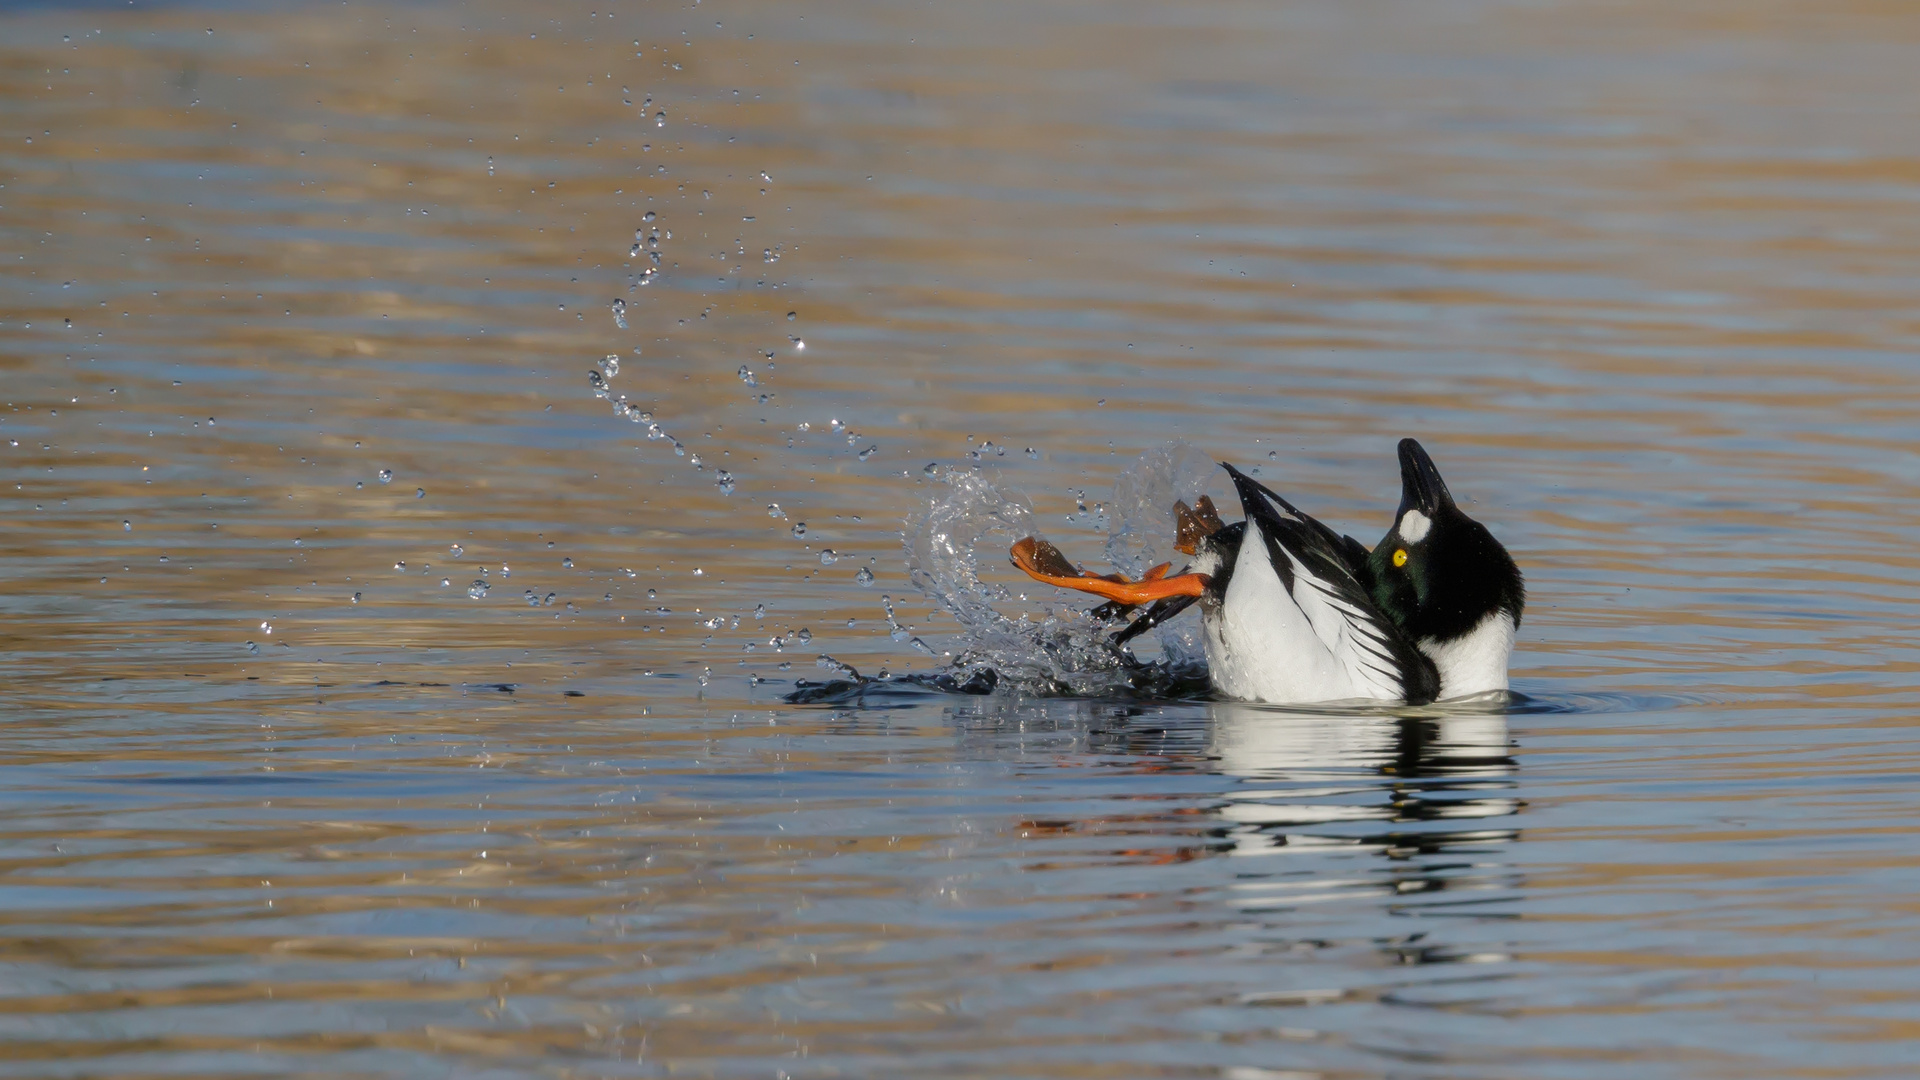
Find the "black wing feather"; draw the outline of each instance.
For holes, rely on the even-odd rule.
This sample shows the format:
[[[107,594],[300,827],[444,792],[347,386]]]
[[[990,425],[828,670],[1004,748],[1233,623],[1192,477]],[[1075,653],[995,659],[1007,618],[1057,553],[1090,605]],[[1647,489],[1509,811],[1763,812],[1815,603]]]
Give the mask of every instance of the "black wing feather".
[[[1194,596],[1175,596],[1158,601],[1151,605],[1143,615],[1112,636],[1111,644],[1117,647],[1177,616],[1199,598]]]

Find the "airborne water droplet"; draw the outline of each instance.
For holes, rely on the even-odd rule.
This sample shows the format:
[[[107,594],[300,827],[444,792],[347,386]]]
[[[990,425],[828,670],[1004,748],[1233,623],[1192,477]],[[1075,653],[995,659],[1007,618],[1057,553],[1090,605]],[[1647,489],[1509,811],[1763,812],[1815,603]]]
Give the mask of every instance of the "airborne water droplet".
[[[490,585],[486,580],[477,579],[472,582],[467,590],[467,595],[472,599],[478,600],[484,598],[490,589]]]
[[[871,569],[862,567],[855,576],[856,582],[863,587],[870,587],[873,583],[875,579]]]
[[[822,565],[831,565],[840,559],[840,555],[830,548],[825,548],[820,553],[819,560]]]
[[[791,529],[791,535],[797,538],[803,538],[807,533],[807,526],[805,522],[796,522]]]
[[[381,484],[389,484],[393,477],[392,469],[382,468],[378,474],[378,479]]]

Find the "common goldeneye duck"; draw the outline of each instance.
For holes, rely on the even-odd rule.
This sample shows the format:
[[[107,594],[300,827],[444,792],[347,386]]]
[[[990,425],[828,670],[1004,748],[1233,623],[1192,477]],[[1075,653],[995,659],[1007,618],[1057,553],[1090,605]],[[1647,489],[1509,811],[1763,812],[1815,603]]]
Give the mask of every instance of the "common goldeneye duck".
[[[1122,608],[1152,605],[1114,639],[1118,645],[1199,602],[1211,683],[1223,696],[1263,702],[1296,703],[1366,700],[1416,704],[1506,691],[1508,664],[1524,604],[1524,580],[1510,556],[1486,528],[1459,509],[1429,455],[1410,437],[1398,445],[1404,493],[1393,526],[1372,551],[1303,513],[1266,487],[1227,464],[1246,520],[1223,526],[1204,496],[1194,508],[1176,504],[1180,549],[1193,559],[1182,573],[1169,575],[1170,565],[1156,566],[1135,583],[1119,575],[1093,576],[1073,567],[1054,546],[1030,537],[1013,545],[1014,564],[1036,580],[1101,595]]]

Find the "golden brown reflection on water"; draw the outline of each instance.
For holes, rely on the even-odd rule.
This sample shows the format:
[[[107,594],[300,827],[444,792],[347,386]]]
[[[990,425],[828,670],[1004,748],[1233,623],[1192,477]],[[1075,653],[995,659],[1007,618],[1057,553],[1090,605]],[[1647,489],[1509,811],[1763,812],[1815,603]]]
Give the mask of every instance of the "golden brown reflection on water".
[[[0,851],[0,1075],[279,1074],[1267,1076],[1904,1076],[1914,1056],[1912,856],[1915,338],[1916,24],[1898,3],[1142,5],[774,5],[0,9],[0,461],[12,483],[1,633],[7,658]],[[1514,677],[1539,703],[1506,719],[1293,716],[1236,707],[871,696],[864,708],[788,708],[777,696],[825,651],[868,672],[934,665],[890,635],[882,594],[915,636],[957,650],[954,621],[910,593],[899,521],[942,491],[923,465],[979,466],[1032,498],[1048,531],[1077,557],[1097,556],[1112,479],[1143,451],[1179,437],[1247,466],[1366,540],[1394,499],[1393,439],[1417,434],[1526,567],[1532,595]],[[585,377],[609,353],[622,363],[609,384],[671,436],[613,415]],[[638,285],[656,227],[662,273]]]

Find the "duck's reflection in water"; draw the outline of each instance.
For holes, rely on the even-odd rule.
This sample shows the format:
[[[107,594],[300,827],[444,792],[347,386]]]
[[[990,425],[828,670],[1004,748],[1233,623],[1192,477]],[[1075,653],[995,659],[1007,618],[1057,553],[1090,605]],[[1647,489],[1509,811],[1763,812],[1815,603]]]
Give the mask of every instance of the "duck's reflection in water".
[[[1217,809],[1222,847],[1234,857],[1275,861],[1271,867],[1250,865],[1233,888],[1247,910],[1355,899],[1364,895],[1404,896],[1428,909],[1440,904],[1484,905],[1516,887],[1497,852],[1520,835],[1517,829],[1496,824],[1518,812],[1506,721],[1500,713],[1427,711],[1402,715],[1307,713],[1247,704],[1217,703],[1211,706],[1207,753],[1220,773],[1243,781]],[[1347,865],[1349,872],[1335,872],[1325,857]]]

